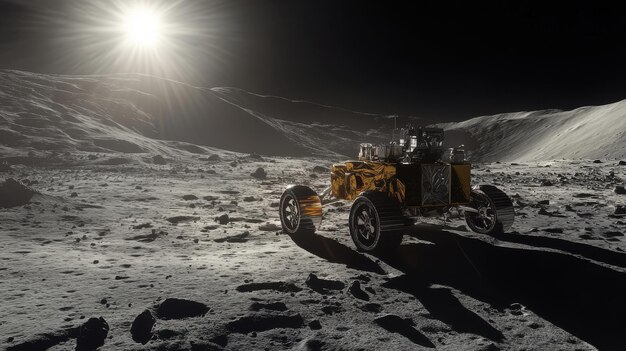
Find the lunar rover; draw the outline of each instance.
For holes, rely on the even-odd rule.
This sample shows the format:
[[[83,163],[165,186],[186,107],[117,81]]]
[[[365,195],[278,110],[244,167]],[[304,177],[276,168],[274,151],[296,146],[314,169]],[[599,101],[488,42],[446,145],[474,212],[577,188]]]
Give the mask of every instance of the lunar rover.
[[[493,234],[505,232],[513,225],[514,211],[510,198],[495,186],[484,184],[471,187],[471,164],[465,160],[464,150],[460,148],[443,149],[444,131],[439,128],[415,128],[409,125],[399,131],[398,138],[386,144],[374,145],[367,143],[361,144],[357,161],[349,161],[333,165],[330,174],[330,186],[319,195],[309,187],[301,185],[291,185],[283,193],[278,207],[283,231],[291,235],[313,232],[320,227],[322,219],[322,205],[337,200],[353,201],[348,220],[350,234],[357,248],[362,251],[380,253],[398,246],[406,229],[422,217],[435,215],[446,216],[454,212],[465,217],[468,227],[476,233]]]

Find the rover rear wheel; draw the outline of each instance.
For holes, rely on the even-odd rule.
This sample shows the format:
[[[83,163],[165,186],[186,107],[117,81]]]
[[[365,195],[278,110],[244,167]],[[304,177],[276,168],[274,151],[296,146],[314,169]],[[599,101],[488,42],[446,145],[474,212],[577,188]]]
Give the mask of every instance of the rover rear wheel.
[[[469,212],[465,212],[466,223],[472,231],[483,234],[499,234],[508,231],[512,226],[514,219],[514,211],[512,203],[509,197],[503,192],[494,186],[490,185],[478,185],[473,188],[471,194],[471,207],[477,210],[477,213]]]
[[[405,219],[397,202],[384,193],[378,192],[364,192],[356,199],[351,208],[349,219],[349,228],[352,239],[358,249],[370,253],[384,253],[392,250],[400,244],[402,240],[402,230],[405,225]]]
[[[316,192],[308,187],[300,185],[289,186],[283,193],[279,205],[279,214],[283,231],[288,234],[313,233],[321,225],[322,213],[322,207],[320,199]]]

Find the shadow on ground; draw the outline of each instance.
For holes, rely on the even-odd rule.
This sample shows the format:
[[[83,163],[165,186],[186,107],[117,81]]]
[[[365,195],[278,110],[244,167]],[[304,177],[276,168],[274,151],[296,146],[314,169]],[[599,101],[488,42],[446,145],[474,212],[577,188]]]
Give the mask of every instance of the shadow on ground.
[[[311,234],[299,234],[291,235],[291,239],[301,248],[311,253],[332,263],[338,263],[343,264],[350,268],[381,274],[386,273],[379,265],[367,256],[360,253],[347,246],[336,241],[317,234],[309,233]]]
[[[410,235],[433,244],[423,243],[402,245],[394,253],[380,258],[390,265],[406,274],[392,279],[384,285],[414,294],[433,316],[443,321],[459,332],[470,332],[495,340],[502,340],[502,334],[479,316],[468,310],[446,288],[431,288],[430,284],[440,284],[452,287],[474,298],[489,303],[495,308],[502,309],[514,302],[520,303],[538,315],[572,334],[602,350],[623,349],[623,327],[626,323],[626,274],[593,263],[587,260],[562,253],[495,246],[481,240],[470,238],[437,228],[416,226]],[[599,255],[598,261],[611,260],[611,256],[603,257],[602,252],[574,244],[568,250],[588,250],[587,254]],[[543,246],[556,245],[555,241],[537,242]],[[509,235],[508,239],[524,240]],[[570,244],[560,243],[564,247]]]

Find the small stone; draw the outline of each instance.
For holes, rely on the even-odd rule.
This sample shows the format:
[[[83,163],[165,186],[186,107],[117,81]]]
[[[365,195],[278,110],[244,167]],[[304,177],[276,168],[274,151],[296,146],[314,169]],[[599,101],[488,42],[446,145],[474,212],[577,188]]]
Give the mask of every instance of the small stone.
[[[192,194],[188,194],[183,196],[183,200],[188,201],[193,200],[197,200],[198,198],[198,197]]]
[[[592,162],[596,164],[604,163],[600,160],[597,159]]]
[[[623,186],[617,186],[614,188],[614,192],[617,194],[623,195],[626,194],[626,188]]]
[[[626,215],[626,206],[620,205],[616,205],[614,212],[615,215]]]
[[[537,204],[544,205],[549,205],[550,203],[550,201],[548,200],[542,200],[537,202],[539,203]]]
[[[156,321],[152,314],[149,310],[145,310],[136,317],[132,324],[131,329],[131,333],[133,340],[137,342],[142,344],[146,344],[151,338],[153,333],[152,332],[153,327]]]
[[[74,198],[72,197],[77,197],[78,196],[77,192],[72,192],[70,195],[70,197]]]
[[[229,214],[223,214],[215,219],[218,223],[224,225],[229,223],[230,219],[228,215]]]
[[[76,348],[77,351],[91,351],[103,346],[109,330],[109,324],[101,317],[97,318],[90,318],[89,320],[79,327]]]
[[[251,173],[251,176],[258,179],[266,179],[267,175],[267,174],[263,168],[262,167],[258,167],[255,172]]]
[[[626,165],[626,161],[620,160],[622,161],[619,161],[618,165],[622,166]]]

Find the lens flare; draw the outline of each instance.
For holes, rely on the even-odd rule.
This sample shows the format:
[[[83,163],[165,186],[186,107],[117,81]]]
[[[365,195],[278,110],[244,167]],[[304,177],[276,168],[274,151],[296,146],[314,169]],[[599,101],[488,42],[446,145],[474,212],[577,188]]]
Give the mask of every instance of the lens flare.
[[[127,39],[131,44],[141,46],[155,46],[158,42],[162,34],[161,32],[162,28],[160,15],[152,9],[144,7],[134,9],[124,16],[123,30],[124,30]]]

